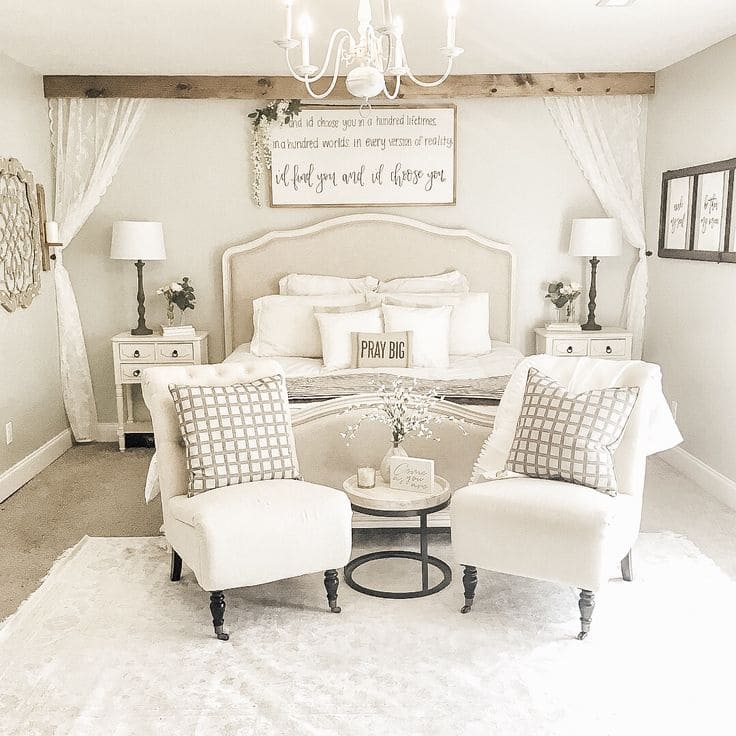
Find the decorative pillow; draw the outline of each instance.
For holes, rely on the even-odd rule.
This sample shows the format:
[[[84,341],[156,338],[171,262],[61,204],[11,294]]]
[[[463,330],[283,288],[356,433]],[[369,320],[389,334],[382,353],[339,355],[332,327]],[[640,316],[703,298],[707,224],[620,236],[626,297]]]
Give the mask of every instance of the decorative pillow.
[[[315,312],[315,316],[319,326],[321,338],[323,360],[325,368],[331,370],[342,369],[351,367],[352,359],[352,332],[381,332],[383,328],[381,309],[376,307],[367,310],[339,313],[327,313]]]
[[[186,459],[189,472],[188,496],[220,487],[262,480],[300,479],[285,382],[281,376],[273,376],[247,383],[224,386],[204,386],[170,385],[169,389],[173,398],[186,451]]]
[[[313,308],[320,306],[353,306],[366,303],[363,294],[350,294],[346,295],[298,296],[268,295],[253,301],[254,334],[251,343],[251,351],[254,355],[263,357],[278,356],[288,356],[317,358],[322,356],[321,339],[318,325]]]
[[[414,367],[440,368],[449,368],[449,341],[452,306],[424,307],[409,307],[384,304],[383,309],[385,332],[413,331],[412,360]]]
[[[438,292],[465,293],[469,292],[469,283],[467,277],[455,269],[447,273],[437,275],[399,278],[379,283],[378,288],[378,293],[433,293]]]
[[[401,332],[383,333],[366,333],[356,332],[352,333],[352,359],[351,368],[377,367],[411,368],[413,366],[412,357],[413,352],[412,348],[413,334],[410,330]]]
[[[618,491],[612,454],[619,444],[639,392],[639,387],[626,387],[591,390],[575,395],[569,394],[562,385],[530,367],[515,434],[506,466],[506,470],[532,477],[564,481],[593,488],[613,496]]]
[[[372,276],[365,276],[357,278],[348,278],[333,276],[301,274],[290,274],[279,279],[279,295],[303,296],[340,294],[355,294],[375,291],[379,283],[378,279]]]
[[[493,346],[489,335],[490,329],[489,296],[488,292],[470,292],[466,294],[405,294],[387,295],[383,298],[385,304],[415,307],[449,305],[453,306],[450,324],[450,355],[478,355],[490,352]]]

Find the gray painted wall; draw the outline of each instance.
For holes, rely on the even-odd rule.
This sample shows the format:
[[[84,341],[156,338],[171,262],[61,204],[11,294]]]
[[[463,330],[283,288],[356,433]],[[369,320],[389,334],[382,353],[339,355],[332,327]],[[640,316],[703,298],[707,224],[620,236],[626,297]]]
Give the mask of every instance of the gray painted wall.
[[[734,449],[734,429],[736,425],[736,392],[733,387],[736,363],[736,265],[657,258],[650,258],[650,290],[646,336],[645,359],[662,364],[665,390],[670,399],[678,402],[678,423],[685,438],[684,448],[729,478],[736,480],[736,453]],[[661,176],[664,171],[736,157],[736,36],[657,73],[657,91],[650,108],[647,148],[647,230],[649,249],[657,251],[661,185]]]
[[[0,308],[0,379],[3,387],[0,393],[0,474],[68,427],[61,396],[54,283],[52,273],[42,273],[42,292],[27,309],[19,309],[11,314]],[[51,168],[49,144],[47,106],[43,96],[41,76],[0,53],[0,156],[18,158],[34,175],[36,181],[45,184],[48,197],[51,187]],[[14,422],[14,441],[8,447],[5,442],[5,423],[10,420]]]

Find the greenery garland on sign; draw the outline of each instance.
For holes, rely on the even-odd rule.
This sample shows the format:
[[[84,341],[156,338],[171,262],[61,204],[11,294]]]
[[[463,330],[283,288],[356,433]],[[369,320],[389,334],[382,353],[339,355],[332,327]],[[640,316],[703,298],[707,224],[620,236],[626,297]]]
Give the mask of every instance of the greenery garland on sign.
[[[259,207],[263,207],[263,190],[266,171],[271,169],[271,143],[270,128],[273,123],[288,124],[301,112],[301,101],[297,99],[290,100],[274,100],[265,107],[257,109],[247,117],[252,118],[253,132],[251,146],[251,159],[253,171],[252,192],[254,203]]]

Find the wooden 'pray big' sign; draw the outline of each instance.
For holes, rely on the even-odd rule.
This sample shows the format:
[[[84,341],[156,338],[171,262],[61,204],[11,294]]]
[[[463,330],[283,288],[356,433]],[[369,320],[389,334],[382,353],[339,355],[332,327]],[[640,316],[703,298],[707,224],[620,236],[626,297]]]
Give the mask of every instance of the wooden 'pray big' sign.
[[[352,333],[353,342],[352,363],[352,368],[375,367],[399,367],[408,368],[412,367],[412,331],[381,333]]]

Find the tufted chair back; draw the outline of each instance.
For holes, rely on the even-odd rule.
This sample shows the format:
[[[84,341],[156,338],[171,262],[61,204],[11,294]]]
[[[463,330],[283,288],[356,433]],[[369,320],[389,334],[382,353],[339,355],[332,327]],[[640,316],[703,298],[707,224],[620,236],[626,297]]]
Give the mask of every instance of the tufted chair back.
[[[187,472],[184,447],[177,416],[168,385],[221,386],[251,382],[268,376],[283,375],[283,371],[277,362],[265,359],[255,359],[245,364],[239,363],[187,366],[163,366],[146,369],[143,374],[142,386],[143,396],[151,415],[156,445],[161,499],[165,518],[167,513],[167,500],[173,496],[187,494]]]
[[[525,390],[529,368],[533,367],[555,380],[572,393],[576,394],[595,389],[639,386],[639,393],[621,442],[614,454],[615,469],[620,493],[642,497],[647,456],[678,444],[682,439],[662,392],[661,383],[661,371],[658,365],[637,361],[613,361],[604,359],[561,357],[539,355],[526,358],[516,368],[504,392],[494,424],[494,429],[484,446],[474,468],[471,482],[478,482],[483,477],[495,477],[496,473],[503,470],[512,444]]]

